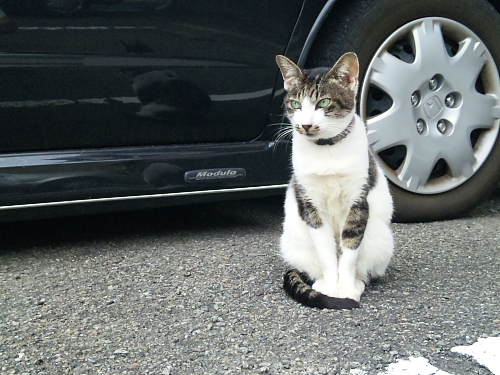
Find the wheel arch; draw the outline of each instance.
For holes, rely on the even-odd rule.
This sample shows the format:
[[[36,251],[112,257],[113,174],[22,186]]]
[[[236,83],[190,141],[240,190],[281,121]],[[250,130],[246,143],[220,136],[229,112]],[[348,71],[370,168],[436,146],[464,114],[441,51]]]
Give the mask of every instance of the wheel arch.
[[[303,68],[308,57],[312,47],[320,30],[325,22],[329,17],[330,13],[335,6],[340,0],[328,0],[321,11],[313,25],[307,37],[301,52],[298,60],[297,65]]]
[[[297,64],[302,68],[306,66],[306,63],[309,63],[311,59],[311,55],[314,55],[314,47],[318,42],[317,38],[320,31],[329,27],[329,23],[335,18],[332,14],[332,10],[338,10],[341,14],[343,10],[343,6],[348,4],[352,6],[353,4],[357,3],[362,7],[362,0],[327,0],[327,1],[312,27],[307,37],[300,54]],[[487,2],[500,14],[500,0],[484,0]],[[500,65],[499,61],[497,65]]]
[[[500,0],[488,0],[488,1],[500,14]]]

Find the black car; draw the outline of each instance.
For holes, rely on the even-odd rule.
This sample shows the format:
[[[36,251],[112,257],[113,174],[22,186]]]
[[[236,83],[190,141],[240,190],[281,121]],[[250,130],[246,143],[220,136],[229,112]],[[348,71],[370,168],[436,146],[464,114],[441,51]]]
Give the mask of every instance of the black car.
[[[356,51],[361,63],[359,113],[365,121],[372,151],[387,174],[395,201],[397,221],[433,220],[454,217],[471,208],[496,187],[500,178],[500,82],[498,68],[500,61],[500,2],[491,0],[418,0],[277,0],[271,1],[127,0],[0,0],[0,220],[22,220],[51,216],[123,210],[211,200],[279,194],[283,193],[290,175],[290,141],[277,136],[286,123],[282,114],[283,84],[274,57],[282,53],[304,67],[331,66],[344,51]]]

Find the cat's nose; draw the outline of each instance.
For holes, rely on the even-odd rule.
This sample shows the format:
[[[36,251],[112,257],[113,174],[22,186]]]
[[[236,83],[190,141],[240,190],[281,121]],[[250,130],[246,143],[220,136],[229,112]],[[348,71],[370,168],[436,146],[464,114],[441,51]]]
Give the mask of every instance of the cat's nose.
[[[307,132],[312,126],[313,125],[308,124],[306,125],[302,125],[302,128]]]

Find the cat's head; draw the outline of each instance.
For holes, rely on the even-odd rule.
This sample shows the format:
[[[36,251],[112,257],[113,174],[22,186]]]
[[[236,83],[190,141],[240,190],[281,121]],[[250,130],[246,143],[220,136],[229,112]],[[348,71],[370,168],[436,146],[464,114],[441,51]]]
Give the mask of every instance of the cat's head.
[[[285,89],[287,93],[284,100],[287,116],[296,131],[312,140],[331,137],[335,136],[344,130],[351,120],[355,110],[358,85],[359,64],[356,54],[349,52],[341,57],[331,69],[325,68],[320,68],[308,70],[303,70],[285,56],[277,55],[276,60],[283,76]]]

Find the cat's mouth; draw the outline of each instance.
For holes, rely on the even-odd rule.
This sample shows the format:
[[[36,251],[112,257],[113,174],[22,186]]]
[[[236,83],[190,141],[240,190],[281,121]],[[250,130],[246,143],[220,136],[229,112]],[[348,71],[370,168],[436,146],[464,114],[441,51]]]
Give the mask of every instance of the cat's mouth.
[[[316,137],[318,135],[319,131],[319,127],[315,125],[303,125],[301,126],[296,126],[296,130],[302,135],[304,135],[310,138]]]

